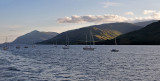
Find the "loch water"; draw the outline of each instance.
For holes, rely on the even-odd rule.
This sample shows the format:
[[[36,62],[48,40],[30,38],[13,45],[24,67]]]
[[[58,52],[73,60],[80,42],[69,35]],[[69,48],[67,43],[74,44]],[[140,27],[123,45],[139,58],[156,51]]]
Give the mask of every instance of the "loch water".
[[[84,45],[72,45],[71,44],[70,49],[62,49],[62,45],[57,46],[59,47],[55,47],[52,45],[38,45],[34,48],[31,47],[33,46],[29,46],[29,48],[25,48],[21,47],[20,49],[16,49],[14,45],[11,45],[7,51],[1,50],[0,51],[0,81],[159,81],[160,79],[160,46],[144,45],[132,45],[134,46],[126,45],[120,45],[116,47],[113,45],[102,45],[92,46],[96,48],[94,51],[84,51],[83,49]],[[119,52],[115,52],[115,53],[109,51],[113,48],[115,48],[120,50]]]

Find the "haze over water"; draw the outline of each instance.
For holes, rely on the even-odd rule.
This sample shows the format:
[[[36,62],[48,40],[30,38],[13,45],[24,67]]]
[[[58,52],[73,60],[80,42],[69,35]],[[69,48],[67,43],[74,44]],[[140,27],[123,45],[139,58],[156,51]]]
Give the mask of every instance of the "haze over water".
[[[160,47],[158,46],[124,46],[117,46],[116,48],[120,50],[120,52],[116,53],[111,53],[110,50],[115,47],[113,46],[108,45],[104,46],[94,46],[96,47],[95,51],[84,51],[82,48],[85,46],[75,46],[71,46],[70,49],[66,50],[62,49],[62,46],[55,47],[50,45],[50,46],[45,45],[45,46],[38,45],[37,47],[32,49],[30,45],[28,49],[22,48],[17,50],[14,46],[10,46],[10,49],[7,51],[0,50],[0,81],[156,81],[160,80]]]

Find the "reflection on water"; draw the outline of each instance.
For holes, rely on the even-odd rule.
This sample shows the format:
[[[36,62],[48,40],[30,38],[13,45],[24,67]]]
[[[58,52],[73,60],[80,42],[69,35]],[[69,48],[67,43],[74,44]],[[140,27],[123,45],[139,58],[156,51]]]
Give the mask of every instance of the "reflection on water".
[[[71,46],[71,49],[65,49],[67,50],[62,49],[62,46],[58,46],[56,49],[54,46],[38,46],[35,48],[30,47],[26,49],[27,48],[16,49],[15,47],[11,46],[9,50],[7,51],[0,50],[0,81],[156,81],[160,80],[160,47],[158,46],[120,46],[116,47],[121,51],[117,53],[111,53],[110,50],[115,46],[94,46],[96,47],[95,51],[86,51],[82,50],[83,46]]]

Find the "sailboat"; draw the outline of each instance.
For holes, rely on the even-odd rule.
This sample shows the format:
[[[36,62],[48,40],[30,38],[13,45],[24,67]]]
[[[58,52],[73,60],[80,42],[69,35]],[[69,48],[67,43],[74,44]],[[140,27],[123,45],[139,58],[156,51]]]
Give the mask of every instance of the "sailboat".
[[[120,51],[116,49],[112,49],[111,52],[118,52]],[[117,45],[116,38],[115,39],[115,45]]]
[[[92,51],[96,48],[91,47],[91,45],[92,41],[94,46],[95,44],[94,45],[94,40],[91,30],[90,33],[90,45],[88,46],[85,46],[83,49],[84,50],[88,50]],[[86,36],[86,45],[87,45],[87,34]]]
[[[7,37],[6,37],[4,45],[3,50],[8,50],[9,49],[7,45]]]
[[[17,44],[15,48],[18,49],[20,49],[20,44]],[[18,40],[18,42],[19,42],[19,41]]]
[[[69,39],[67,35],[67,32],[66,34],[66,44],[61,48],[65,49],[69,49]]]
[[[54,47],[57,47],[57,40],[55,44],[53,42]]]
[[[27,42],[24,44],[24,48],[30,48],[26,45],[28,45]]]
[[[35,40],[32,44],[32,48],[35,48],[36,47],[35,43],[36,44]]]

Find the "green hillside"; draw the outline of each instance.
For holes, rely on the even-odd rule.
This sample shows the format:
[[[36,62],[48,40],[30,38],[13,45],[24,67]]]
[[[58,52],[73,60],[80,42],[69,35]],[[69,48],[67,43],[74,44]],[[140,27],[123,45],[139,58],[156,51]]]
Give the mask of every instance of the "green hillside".
[[[57,40],[58,44],[65,44],[66,36],[66,34],[69,38],[70,44],[84,44],[84,43],[86,40],[86,34],[88,37],[87,41],[88,39],[89,41],[90,30],[92,31],[95,42],[106,40],[110,40],[122,34],[128,33],[128,32],[140,29],[142,27],[138,26],[134,25],[135,24],[125,23],[113,23],[109,24],[105,24],[97,25],[86,27],[85,27],[78,29],[67,31],[60,34],[53,38],[39,43],[40,44],[52,44],[56,42]]]
[[[125,45],[160,45],[160,21],[153,23],[147,26],[146,27],[139,30],[135,31],[122,35],[118,37],[117,36],[117,40],[118,44]],[[113,44],[113,41],[115,40],[110,40],[112,41],[105,41],[98,43],[101,44]]]

